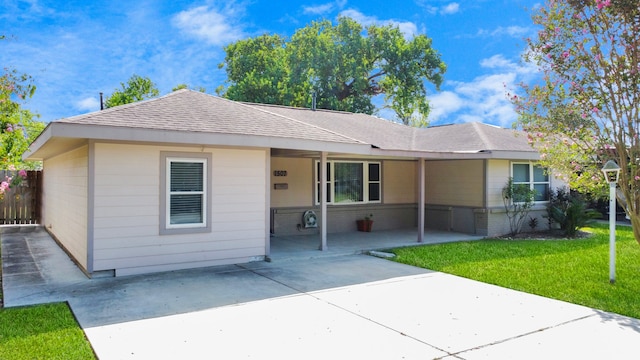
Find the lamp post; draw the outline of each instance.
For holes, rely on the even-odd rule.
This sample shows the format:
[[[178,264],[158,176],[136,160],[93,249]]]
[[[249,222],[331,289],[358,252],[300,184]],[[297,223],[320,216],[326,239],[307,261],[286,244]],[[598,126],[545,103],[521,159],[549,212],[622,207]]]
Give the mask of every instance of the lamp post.
[[[610,283],[615,283],[615,258],[616,254],[615,239],[616,209],[616,184],[619,178],[620,168],[613,160],[609,160],[605,164],[602,169],[606,180],[608,181],[610,187],[609,200],[609,225],[610,239],[609,250],[610,254],[609,275]]]

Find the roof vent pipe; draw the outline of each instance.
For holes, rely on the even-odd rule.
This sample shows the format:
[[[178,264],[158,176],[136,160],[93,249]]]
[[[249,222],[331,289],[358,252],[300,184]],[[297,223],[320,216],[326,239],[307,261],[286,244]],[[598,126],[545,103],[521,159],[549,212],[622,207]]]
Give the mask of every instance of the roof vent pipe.
[[[100,99],[100,110],[104,110],[103,95],[103,93],[101,92],[99,93]]]
[[[316,91],[312,91],[311,96],[312,94],[312,101],[311,108],[314,112],[316,110],[317,102],[317,96]]]

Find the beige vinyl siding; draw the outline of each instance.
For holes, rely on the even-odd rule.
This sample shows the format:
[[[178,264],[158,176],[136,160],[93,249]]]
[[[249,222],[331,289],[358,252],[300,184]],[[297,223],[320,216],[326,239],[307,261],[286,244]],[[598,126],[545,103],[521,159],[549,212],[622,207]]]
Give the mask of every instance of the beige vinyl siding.
[[[396,204],[417,203],[417,163],[414,161],[384,161],[382,167],[383,202],[386,204]]]
[[[95,144],[95,180],[94,267],[95,271],[115,269],[117,275],[121,275],[244,262],[265,255],[266,193],[265,175],[267,158],[265,150],[211,149],[112,144]],[[212,196],[212,203],[208,205],[212,215],[212,231],[207,233],[164,235],[159,235],[160,221],[160,151],[180,152],[185,154],[207,152],[212,154],[212,177],[207,184]]]
[[[483,177],[484,177],[483,160],[453,160],[449,161],[426,161],[426,179],[425,200],[427,204],[438,205],[476,207],[483,207],[483,202],[484,192],[483,188],[484,184]]]
[[[49,159],[45,159],[43,163],[44,170],[43,174],[46,179],[43,183],[42,205],[43,225],[61,242],[64,247],[84,269],[87,269],[87,231],[88,157],[88,145],[76,149]]]
[[[487,193],[487,205],[489,208],[498,207],[505,207],[502,198],[502,190],[510,176],[510,167],[511,161],[507,160],[488,160],[488,167],[487,172],[488,176]]]
[[[314,181],[313,177],[314,173],[313,165],[315,160],[306,158],[295,158],[273,157],[271,160],[271,207],[275,208],[292,207],[309,207],[313,205]],[[274,190],[274,184],[279,184],[286,183],[289,188],[282,190]],[[274,171],[283,171],[287,171],[287,176],[274,176]]]

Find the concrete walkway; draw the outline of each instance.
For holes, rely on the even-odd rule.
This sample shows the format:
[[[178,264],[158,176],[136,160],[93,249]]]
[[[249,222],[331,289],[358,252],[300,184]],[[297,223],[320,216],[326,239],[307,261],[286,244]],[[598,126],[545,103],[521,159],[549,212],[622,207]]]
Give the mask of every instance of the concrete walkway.
[[[362,255],[332,256],[257,263],[118,278],[87,279],[44,232],[37,229],[31,232],[2,233],[3,282],[6,307],[54,301],[68,301],[100,359],[247,359],[346,359],[568,359],[637,359],[640,339],[640,320],[634,319],[452,276]]]

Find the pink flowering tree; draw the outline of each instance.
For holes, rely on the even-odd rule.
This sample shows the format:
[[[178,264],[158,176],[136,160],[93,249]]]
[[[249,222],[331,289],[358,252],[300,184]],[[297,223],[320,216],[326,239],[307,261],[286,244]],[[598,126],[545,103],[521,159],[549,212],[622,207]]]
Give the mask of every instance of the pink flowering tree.
[[[10,188],[19,184],[27,175],[25,169],[32,169],[39,168],[40,164],[32,162],[23,162],[22,157],[32,140],[36,138],[44,128],[45,124],[35,120],[37,116],[23,108],[23,104],[35,93],[35,87],[31,77],[25,74],[19,74],[16,70],[5,67],[0,70],[0,170],[10,170],[9,174],[0,180],[0,200],[4,199]],[[5,40],[5,36],[0,35],[0,40]]]
[[[565,179],[574,190],[603,191],[607,186],[600,169],[609,158],[615,160],[621,168],[619,198],[632,222],[635,236],[640,244],[640,118],[640,8],[636,0],[548,0],[533,12],[532,20],[540,28],[536,37],[528,39],[524,60],[537,65],[542,75],[537,83],[523,84],[521,94],[508,94],[516,106],[519,117],[518,125],[528,132],[529,142],[541,152],[543,165],[554,170],[555,174]]]
[[[23,104],[35,93],[35,86],[31,77],[25,74],[20,74],[16,70],[5,67],[0,70],[0,170],[5,170],[12,166],[16,168],[29,169],[37,168],[40,164],[22,161],[22,154],[27,150],[29,145],[40,133],[44,128],[46,124],[35,120],[38,116],[23,108]],[[0,35],[0,40],[4,40],[4,36]]]

